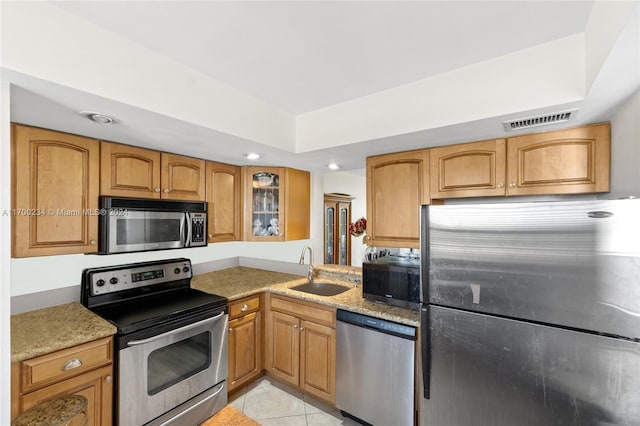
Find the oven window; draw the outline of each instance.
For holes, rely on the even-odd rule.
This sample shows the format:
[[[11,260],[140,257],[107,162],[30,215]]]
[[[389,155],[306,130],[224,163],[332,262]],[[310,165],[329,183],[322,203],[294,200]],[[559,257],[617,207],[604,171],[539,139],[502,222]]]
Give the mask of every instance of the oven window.
[[[180,232],[181,228],[180,219],[153,219],[148,218],[144,219],[117,219],[116,239],[117,245],[142,244],[180,241]]]
[[[153,395],[202,371],[208,368],[211,363],[211,333],[207,331],[189,338],[158,349],[150,353],[148,359],[148,367],[147,376],[148,387],[147,391],[149,395]]]

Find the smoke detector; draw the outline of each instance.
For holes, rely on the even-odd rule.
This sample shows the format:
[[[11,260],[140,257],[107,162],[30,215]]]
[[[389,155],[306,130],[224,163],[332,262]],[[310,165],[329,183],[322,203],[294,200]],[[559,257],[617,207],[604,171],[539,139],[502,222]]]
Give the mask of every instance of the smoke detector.
[[[117,120],[113,117],[102,113],[89,111],[81,111],[80,114],[86,118],[96,123],[105,125],[109,125],[117,123]]]
[[[504,121],[503,124],[505,131],[511,131],[540,126],[570,121],[575,115],[580,108],[576,108],[567,110],[551,113],[512,120]]]

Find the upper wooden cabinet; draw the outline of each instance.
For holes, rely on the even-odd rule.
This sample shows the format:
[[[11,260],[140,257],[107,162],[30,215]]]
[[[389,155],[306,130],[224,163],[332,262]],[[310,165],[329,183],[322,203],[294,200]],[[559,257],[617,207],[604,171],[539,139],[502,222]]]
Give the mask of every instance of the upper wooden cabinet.
[[[367,189],[367,234],[369,238],[368,245],[377,246],[419,248],[419,219],[420,205],[429,203],[429,151],[425,149],[370,157],[366,159]]]
[[[432,199],[443,198],[485,196],[494,196],[505,195],[506,145],[505,139],[492,140],[432,148],[430,152],[430,195]]]
[[[208,227],[209,231],[208,242],[234,241],[242,239],[241,231],[242,211],[242,194],[241,167],[213,162],[206,162],[206,200],[208,204]]]
[[[595,193],[609,191],[610,151],[610,125],[605,123],[558,131],[530,134],[511,138],[446,146],[431,149],[431,199],[482,196]]]
[[[245,217],[244,228],[245,240],[252,241],[279,241],[305,239],[309,238],[310,222],[310,176],[309,172],[289,168],[255,167],[244,167],[245,193]]]
[[[160,198],[161,191],[160,184],[160,152],[137,147],[102,141],[101,146],[101,180],[100,191],[101,195],[153,198]]]
[[[102,141],[101,146],[101,177],[100,194],[104,195],[146,198],[160,198],[174,200],[205,200],[205,160],[188,157],[120,144]]]
[[[605,192],[609,191],[610,157],[610,123],[603,123],[564,130],[519,136],[507,139],[507,195],[552,194],[567,194]]]
[[[13,125],[13,191],[12,195],[13,215],[12,245],[14,257],[21,257],[81,253],[97,252],[98,222],[99,159],[100,153],[99,141],[69,134],[20,125]]]

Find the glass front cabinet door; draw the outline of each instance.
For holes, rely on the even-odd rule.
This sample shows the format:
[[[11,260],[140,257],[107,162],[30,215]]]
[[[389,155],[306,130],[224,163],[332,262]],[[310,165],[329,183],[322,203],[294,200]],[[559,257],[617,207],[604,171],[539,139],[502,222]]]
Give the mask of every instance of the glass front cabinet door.
[[[259,240],[263,239],[272,240],[282,240],[283,234],[281,227],[283,220],[283,210],[281,192],[282,174],[280,168],[264,168],[257,171],[252,169],[248,175],[248,184],[250,185],[248,209],[250,209],[251,227],[250,237],[254,240]]]
[[[351,202],[352,198],[345,194],[338,194],[333,193],[324,195],[324,263],[328,264],[351,265],[351,237],[348,231],[348,227],[351,220]]]

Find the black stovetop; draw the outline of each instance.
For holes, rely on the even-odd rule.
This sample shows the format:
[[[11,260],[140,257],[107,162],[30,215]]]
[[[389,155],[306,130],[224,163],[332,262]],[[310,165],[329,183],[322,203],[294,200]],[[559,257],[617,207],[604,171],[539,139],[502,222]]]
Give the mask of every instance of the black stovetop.
[[[125,334],[157,325],[161,323],[192,316],[209,310],[220,311],[226,307],[227,298],[217,295],[207,293],[191,288],[170,291],[157,295],[152,295],[126,302],[122,302],[105,306],[92,308],[93,312],[114,324],[118,329],[118,334]]]

